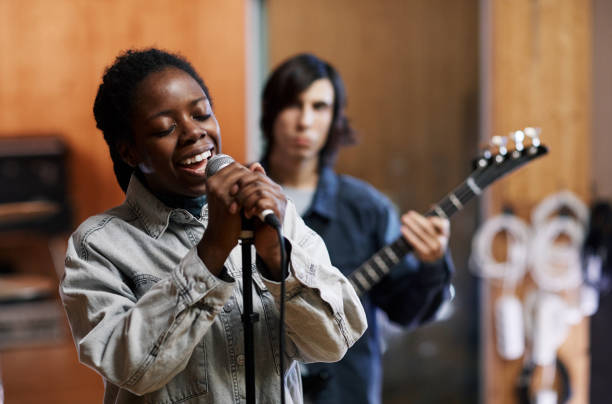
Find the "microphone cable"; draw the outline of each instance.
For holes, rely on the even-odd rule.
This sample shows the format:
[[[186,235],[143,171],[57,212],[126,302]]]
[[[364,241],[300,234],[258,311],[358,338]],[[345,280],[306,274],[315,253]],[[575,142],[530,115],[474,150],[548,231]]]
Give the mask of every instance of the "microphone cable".
[[[263,222],[275,229],[279,240],[281,260],[281,283],[280,300],[279,304],[280,308],[279,331],[279,364],[281,404],[285,404],[285,390],[284,367],[285,335],[284,329],[285,307],[285,281],[288,271],[288,261],[286,256],[286,252],[284,238],[282,234],[282,226],[279,220],[271,209],[266,209],[258,215]],[[226,166],[234,162],[233,157],[223,154],[218,154],[209,159],[206,169],[206,176],[210,177]]]
[[[284,366],[285,336],[285,289],[285,281],[288,271],[288,262],[286,254],[285,243],[280,224],[277,226],[273,226],[277,233],[280,245],[281,263],[281,275],[280,300],[279,307],[280,305],[279,324],[279,364],[281,404],[285,404],[285,389]]]

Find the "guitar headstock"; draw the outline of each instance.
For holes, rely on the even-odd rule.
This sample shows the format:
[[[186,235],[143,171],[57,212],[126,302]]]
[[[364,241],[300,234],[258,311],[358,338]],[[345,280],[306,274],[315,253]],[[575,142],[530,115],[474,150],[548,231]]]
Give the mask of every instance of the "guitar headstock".
[[[493,136],[490,143],[481,156],[474,160],[474,170],[471,176],[479,188],[484,188],[501,177],[526,163],[544,155],[548,152],[548,148],[542,144],[539,137],[540,129],[532,127],[527,127],[522,130],[513,131],[509,136]]]

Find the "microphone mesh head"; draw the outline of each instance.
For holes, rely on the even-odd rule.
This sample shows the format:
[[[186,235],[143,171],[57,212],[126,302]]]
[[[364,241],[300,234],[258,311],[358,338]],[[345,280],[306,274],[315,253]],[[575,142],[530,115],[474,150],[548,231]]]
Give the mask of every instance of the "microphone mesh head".
[[[205,173],[206,177],[210,177],[226,166],[235,161],[231,156],[224,154],[217,154],[211,157],[207,163]]]

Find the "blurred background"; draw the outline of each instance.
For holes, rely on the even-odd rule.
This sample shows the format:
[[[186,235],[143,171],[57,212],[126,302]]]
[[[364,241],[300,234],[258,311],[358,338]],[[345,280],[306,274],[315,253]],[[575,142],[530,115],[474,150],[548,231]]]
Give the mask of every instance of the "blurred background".
[[[389,196],[400,210],[426,211],[472,173],[472,162],[495,135],[506,135],[526,127],[538,127],[549,154],[496,183],[451,220],[451,248],[457,271],[453,283],[456,295],[440,320],[409,333],[390,326],[387,332],[383,390],[385,403],[522,403],[516,389],[526,368],[524,355],[508,359],[499,353],[493,305],[504,289],[470,267],[473,237],[483,223],[506,210],[528,223],[535,208],[547,198],[567,191],[587,208],[612,197],[612,162],[607,153],[612,149],[612,38],[612,3],[606,0],[197,0],[0,0],[0,377],[7,403],[101,403],[103,386],[98,374],[79,364],[57,293],[67,236],[83,219],[123,202],[102,135],[96,128],[91,107],[104,70],[121,50],[154,46],[184,54],[208,83],[223,136],[223,151],[244,163],[260,157],[259,102],[263,83],[272,67],[296,53],[311,52],[331,62],[344,78],[348,95],[348,115],[361,137],[358,145],[342,150],[337,170],[368,181]],[[568,327],[558,353],[568,377],[556,377],[555,388],[561,397],[564,387],[571,387],[570,404],[603,402],[608,365],[592,358],[610,358],[605,341],[611,337],[610,299],[602,292],[596,299],[599,309],[577,319]],[[526,273],[514,291],[522,303],[539,284]],[[536,392],[540,378],[537,367],[528,375],[528,388]],[[499,261],[510,255],[502,245],[496,254]],[[571,302],[572,290],[559,294]],[[580,224],[589,231],[588,219]]]

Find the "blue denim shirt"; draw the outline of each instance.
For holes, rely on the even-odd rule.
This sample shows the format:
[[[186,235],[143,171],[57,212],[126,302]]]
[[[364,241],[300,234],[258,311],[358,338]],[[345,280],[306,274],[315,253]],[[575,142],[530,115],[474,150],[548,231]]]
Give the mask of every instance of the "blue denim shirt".
[[[133,175],[123,205],[85,220],[70,238],[60,293],[69,321],[80,361],[100,373],[105,383],[104,403],[242,403],[245,398],[245,365],[242,319],[242,272],[241,247],[234,248],[225,264],[228,277],[221,279],[212,275],[198,256],[195,248],[201,239],[208,221],[206,205],[199,219],[183,209],[171,209],[159,201]],[[286,282],[286,341],[285,359],[286,403],[302,403],[300,375],[296,362],[337,361],[362,334],[367,326],[363,307],[347,279],[331,264],[322,239],[304,224],[292,205],[288,203],[282,229],[289,246],[290,269]],[[280,284],[260,276],[253,253],[253,307],[260,320],[254,324],[256,397],[258,403],[276,403],[280,399],[278,329]]]
[[[409,329],[431,320],[442,303],[450,297],[449,290],[453,266],[448,253],[444,259],[432,264],[421,263],[410,253],[386,278],[361,299],[369,322],[366,332],[339,362],[331,364],[311,364],[306,367],[311,374],[323,374],[328,377],[326,386],[317,397],[316,403],[329,403],[374,404],[381,402],[381,366],[380,337],[376,314],[377,308],[383,309],[391,320]],[[348,275],[380,249],[400,237],[400,222],[395,209],[387,198],[367,183],[345,175],[338,175],[329,168],[323,168],[320,177],[312,205],[304,215],[305,222],[323,238],[330,254],[332,264]]]

